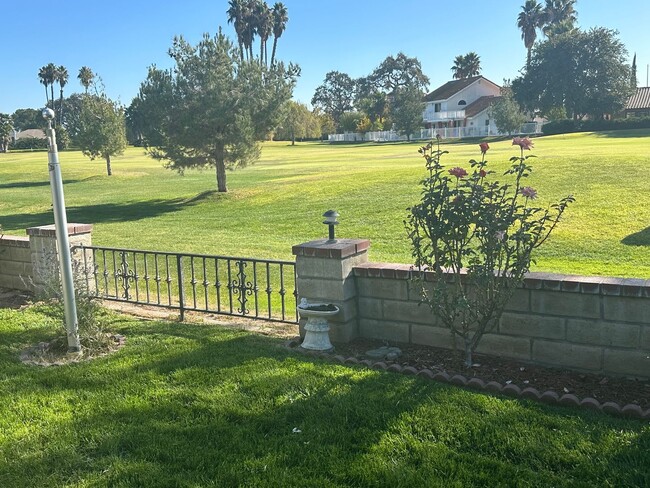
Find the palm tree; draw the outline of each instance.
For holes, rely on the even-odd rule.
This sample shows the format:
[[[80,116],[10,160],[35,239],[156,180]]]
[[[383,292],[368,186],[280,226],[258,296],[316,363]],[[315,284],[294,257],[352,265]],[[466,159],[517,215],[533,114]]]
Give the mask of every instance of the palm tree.
[[[227,23],[233,23],[235,31],[237,36],[241,59],[243,62],[244,52],[244,35],[245,27],[244,20],[245,0],[229,0],[230,7],[227,11],[228,18]]]
[[[546,17],[541,5],[535,0],[527,0],[517,18],[517,25],[521,30],[521,36],[527,51],[527,68],[530,67],[532,48],[537,37],[537,29],[543,26]]]
[[[451,69],[453,73],[453,79],[462,79],[466,77],[464,73],[464,56],[458,54],[454,60],[454,64]]]
[[[273,30],[273,19],[272,12],[264,1],[258,1],[255,8],[255,17],[256,31],[260,38],[260,64],[267,64],[268,59],[267,52],[267,42]]]
[[[271,64],[273,66],[275,58],[277,43],[278,39],[280,38],[286,28],[287,22],[289,21],[287,8],[280,2],[274,4],[272,11],[273,19],[273,34],[274,38],[272,51]]]
[[[479,75],[481,71],[480,61],[480,57],[474,52],[470,52],[465,55],[466,77],[471,77]]]
[[[254,57],[252,48],[257,28],[256,9],[257,0],[248,0],[243,5],[242,15],[243,29],[243,44],[249,60],[252,60]]]
[[[45,70],[47,75],[47,80],[50,87],[50,95],[51,93],[50,101],[52,105],[52,109],[54,110],[54,84],[56,80],[57,76],[57,67],[53,63],[49,63],[45,66]]]
[[[54,108],[53,103],[54,105],[53,85],[56,79],[56,66],[52,63],[50,63],[40,68],[38,75],[40,83],[45,86],[46,98],[46,106],[49,106],[50,102],[52,103],[52,108]],[[49,86],[51,90],[51,97],[49,96],[48,91]]]
[[[90,86],[95,76],[92,70],[88,66],[84,66],[80,69],[77,77],[82,85],[85,89],[86,95]]]
[[[58,81],[60,89],[59,119],[59,125],[63,124],[62,123],[63,111],[63,101],[64,97],[63,96],[64,88],[68,81],[69,75],[67,69],[61,65],[56,70],[56,80]]]
[[[577,12],[575,9],[576,0],[546,0],[545,10],[544,8],[545,18],[543,32],[547,36],[573,29],[577,19]]]
[[[480,64],[480,57],[474,52],[470,52],[465,55],[458,55],[454,60],[454,64],[451,69],[452,70],[454,79],[462,79],[471,77],[480,74],[481,69]]]
[[[48,91],[49,81],[46,66],[44,66],[39,69],[38,77],[40,83],[44,85],[45,89],[46,97],[46,106],[50,105],[49,104],[49,95]]]

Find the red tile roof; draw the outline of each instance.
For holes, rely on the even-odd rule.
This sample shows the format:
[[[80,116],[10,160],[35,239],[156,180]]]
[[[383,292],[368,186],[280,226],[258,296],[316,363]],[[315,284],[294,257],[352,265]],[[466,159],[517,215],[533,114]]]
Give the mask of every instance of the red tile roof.
[[[627,103],[626,110],[645,109],[650,109],[650,87],[640,87],[629,99]]]

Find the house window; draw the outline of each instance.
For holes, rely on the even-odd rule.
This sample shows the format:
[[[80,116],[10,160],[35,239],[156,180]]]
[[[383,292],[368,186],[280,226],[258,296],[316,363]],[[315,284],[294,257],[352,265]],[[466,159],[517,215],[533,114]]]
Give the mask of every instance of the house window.
[[[490,125],[490,121],[491,120],[487,119],[485,121],[485,126],[489,126]]]
[[[465,100],[460,100],[458,103],[459,106],[465,106],[467,104]]]
[[[435,103],[434,106],[434,112],[439,113],[437,112],[441,112],[441,104],[439,103]]]

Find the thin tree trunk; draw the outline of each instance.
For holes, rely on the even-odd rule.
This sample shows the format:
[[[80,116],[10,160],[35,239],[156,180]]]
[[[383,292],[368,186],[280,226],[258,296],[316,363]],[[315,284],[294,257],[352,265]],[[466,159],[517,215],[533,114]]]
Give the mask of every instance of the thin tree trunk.
[[[465,366],[469,368],[470,367],[471,367],[473,363],[472,352],[472,347],[470,342],[466,339],[465,342]]]
[[[46,107],[50,106],[49,105],[49,99],[48,86],[47,84],[43,85],[45,86],[46,100]]]
[[[276,52],[277,41],[277,37],[274,37],[272,52],[271,61],[271,66],[273,66]]]
[[[224,147],[220,145],[217,149],[215,157],[216,163],[217,192],[227,192],[225,162]]]
[[[105,157],[106,161],[106,165],[107,173],[108,176],[111,176],[112,174],[111,162],[110,155],[106,155]]]
[[[63,89],[61,89],[60,92],[60,98],[59,117],[59,125],[62,125],[63,109]]]

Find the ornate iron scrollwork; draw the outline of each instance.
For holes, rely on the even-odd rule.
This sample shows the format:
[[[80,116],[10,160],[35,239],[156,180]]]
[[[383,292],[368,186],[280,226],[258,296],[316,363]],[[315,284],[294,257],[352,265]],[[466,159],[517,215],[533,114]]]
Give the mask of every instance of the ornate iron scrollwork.
[[[120,258],[120,264],[118,269],[115,274],[116,278],[121,284],[123,290],[122,297],[127,300],[131,299],[130,289],[131,287],[131,283],[136,281],[137,277],[134,271],[129,268],[128,259],[128,252],[122,251],[119,252]]]
[[[246,308],[248,299],[247,297],[252,295],[255,289],[254,285],[250,281],[246,281],[246,277],[245,268],[248,264],[242,260],[234,261],[237,268],[237,275],[236,279],[232,280],[229,287],[237,298],[241,307],[237,308],[239,314],[246,315],[250,314],[250,310]]]

